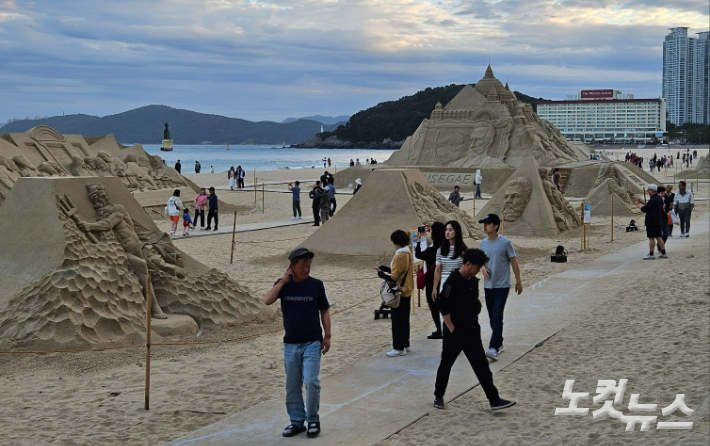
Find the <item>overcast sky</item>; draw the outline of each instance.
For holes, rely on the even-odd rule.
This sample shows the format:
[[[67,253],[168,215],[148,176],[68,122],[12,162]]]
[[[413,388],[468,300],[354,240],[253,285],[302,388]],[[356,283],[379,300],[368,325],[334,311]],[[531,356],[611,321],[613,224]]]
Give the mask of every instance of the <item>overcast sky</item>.
[[[280,120],[292,116],[352,114],[367,107],[430,87],[459,83],[474,83],[482,77],[489,59],[497,78],[527,95],[558,100],[586,88],[614,88],[643,97],[661,96],[662,42],[670,27],[687,26],[691,34],[708,29],[709,0],[438,0],[312,0],[284,1],[236,0],[150,1],[0,0],[0,122],[16,117],[85,113],[102,117],[152,103],[251,120]]]

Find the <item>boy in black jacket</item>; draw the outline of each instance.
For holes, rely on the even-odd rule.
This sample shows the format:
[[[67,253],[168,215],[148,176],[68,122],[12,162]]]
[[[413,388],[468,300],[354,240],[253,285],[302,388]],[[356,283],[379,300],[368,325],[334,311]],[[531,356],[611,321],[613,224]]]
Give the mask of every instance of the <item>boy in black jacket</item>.
[[[489,259],[481,249],[468,249],[462,254],[463,266],[458,270],[453,272],[445,282],[439,297],[439,309],[444,319],[444,331],[442,355],[436,378],[434,407],[444,409],[444,396],[452,367],[460,353],[463,351],[479,381],[490,403],[492,410],[499,410],[514,406],[515,402],[501,399],[494,384],[482,342],[480,328],[477,318],[482,306],[479,300],[478,287],[478,280],[475,276]]]

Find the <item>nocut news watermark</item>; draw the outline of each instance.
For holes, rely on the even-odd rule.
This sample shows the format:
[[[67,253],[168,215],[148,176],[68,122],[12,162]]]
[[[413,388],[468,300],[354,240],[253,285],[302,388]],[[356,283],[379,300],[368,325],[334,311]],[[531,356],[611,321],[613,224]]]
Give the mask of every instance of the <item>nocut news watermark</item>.
[[[656,423],[656,429],[674,429],[687,430],[692,429],[693,422],[679,422],[657,421],[658,415],[625,415],[614,408],[614,404],[621,404],[626,388],[628,379],[620,379],[618,385],[615,380],[598,380],[596,394],[591,401],[596,404],[603,403],[602,407],[592,412],[594,419],[607,415],[622,422],[626,423],[626,431],[635,431],[635,426],[640,424],[640,431],[648,431],[653,423]],[[569,406],[565,408],[555,408],[555,415],[583,416],[589,414],[590,408],[578,407],[581,401],[589,398],[589,392],[573,392],[574,380],[566,380],[562,396],[565,400],[569,400]],[[686,394],[677,394],[675,400],[669,405],[661,410],[661,414],[665,417],[679,410],[686,415],[690,415],[696,411],[686,406],[684,399]],[[640,394],[631,394],[627,410],[634,412],[655,412],[658,405],[654,403],[639,403]],[[610,399],[613,393],[615,398]]]

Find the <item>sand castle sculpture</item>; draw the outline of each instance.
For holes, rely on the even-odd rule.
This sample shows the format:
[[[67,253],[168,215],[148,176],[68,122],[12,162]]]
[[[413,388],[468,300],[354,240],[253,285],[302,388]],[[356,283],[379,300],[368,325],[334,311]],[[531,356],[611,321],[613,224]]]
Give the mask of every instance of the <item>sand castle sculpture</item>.
[[[19,178],[3,205],[3,210],[14,218],[0,220],[0,231],[13,236],[4,238],[0,260],[0,349],[39,349],[81,348],[140,343],[144,334],[145,300],[148,291],[155,297],[151,315],[160,319],[187,315],[204,328],[214,327],[274,317],[275,311],[266,306],[246,288],[233,281],[225,274],[201,264],[177,249],[130,193],[120,177],[54,178]],[[18,226],[17,221],[33,223]]]
[[[473,168],[497,168],[520,167],[525,157],[532,154],[541,166],[558,166],[581,160],[580,152],[570,145],[552,124],[539,118],[530,104],[519,102],[512,91],[495,78],[489,64],[483,78],[473,86],[467,85],[445,107],[438,103],[428,119],[424,120],[414,134],[406,139],[402,147],[392,155],[386,164],[390,166],[439,166]]]
[[[489,213],[495,213],[503,216],[505,233],[533,236],[553,236],[562,231],[578,227],[581,223],[579,214],[557,189],[550,179],[548,168],[540,168],[533,156],[529,156],[494,195],[478,214],[476,218],[481,218]]]
[[[48,126],[37,126],[23,133],[0,134],[0,206],[7,197],[17,179],[23,177],[57,177],[72,176],[117,177],[129,190],[138,192],[166,189],[171,191],[176,188],[189,187],[196,188],[172,168],[167,166],[159,156],[147,154],[140,145],[128,147],[119,144],[112,135],[99,138],[60,134]]]
[[[300,245],[318,253],[328,253],[342,255],[362,255],[383,256],[390,255],[394,249],[389,237],[395,229],[415,229],[423,224],[438,221],[456,220],[461,224],[463,238],[480,239],[484,237],[480,225],[469,215],[449,202],[437,191],[431,185],[424,175],[418,169],[376,169],[369,176],[357,194],[332,217]]]

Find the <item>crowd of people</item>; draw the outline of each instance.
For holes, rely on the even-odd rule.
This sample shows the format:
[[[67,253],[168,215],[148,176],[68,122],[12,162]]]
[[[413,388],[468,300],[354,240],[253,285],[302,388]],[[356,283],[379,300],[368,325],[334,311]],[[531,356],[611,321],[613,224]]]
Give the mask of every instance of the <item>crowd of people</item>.
[[[501,398],[494,382],[488,361],[496,361],[503,350],[503,313],[511,286],[510,273],[511,267],[515,277],[515,290],[519,295],[523,289],[515,250],[511,241],[498,233],[501,221],[496,214],[488,214],[480,221],[487,236],[481,243],[481,249],[469,249],[463,241],[461,225],[454,219],[445,223],[435,222],[420,229],[413,252],[410,246],[410,234],[398,229],[389,236],[395,251],[389,266],[383,265],[376,268],[379,277],[398,283],[399,304],[391,308],[392,350],[386,353],[386,357],[402,357],[410,353],[410,313],[416,273],[412,268],[413,255],[422,260],[426,295],[435,329],[428,339],[442,339],[442,351],[434,387],[434,408],[445,409],[444,397],[452,368],[461,352],[466,356],[493,410],[509,408],[517,403]],[[308,437],[318,436],[321,431],[319,414],[320,388],[319,374],[321,357],[331,349],[330,307],[323,282],[309,276],[314,254],[302,246],[289,254],[289,266],[284,274],[264,296],[263,301],[267,306],[281,301],[284,330],[284,364],[286,372],[286,409],[291,422],[282,432],[283,437],[292,437],[306,431]],[[479,298],[479,272],[483,274],[486,305],[493,333],[486,352],[483,346],[478,318],[482,308]],[[327,172],[311,192],[312,198],[329,200],[322,184],[330,184]]]
[[[651,173],[655,168],[659,173],[662,168],[670,168],[674,167],[674,162],[682,162],[683,165],[687,168],[691,167],[694,160],[698,157],[697,149],[690,153],[690,148],[688,148],[683,152],[677,151],[675,158],[675,161],[673,155],[671,154],[658,157],[656,153],[648,160],[648,167]],[[627,152],[625,156],[625,161],[633,164],[642,169],[644,165],[644,157],[634,152]]]

